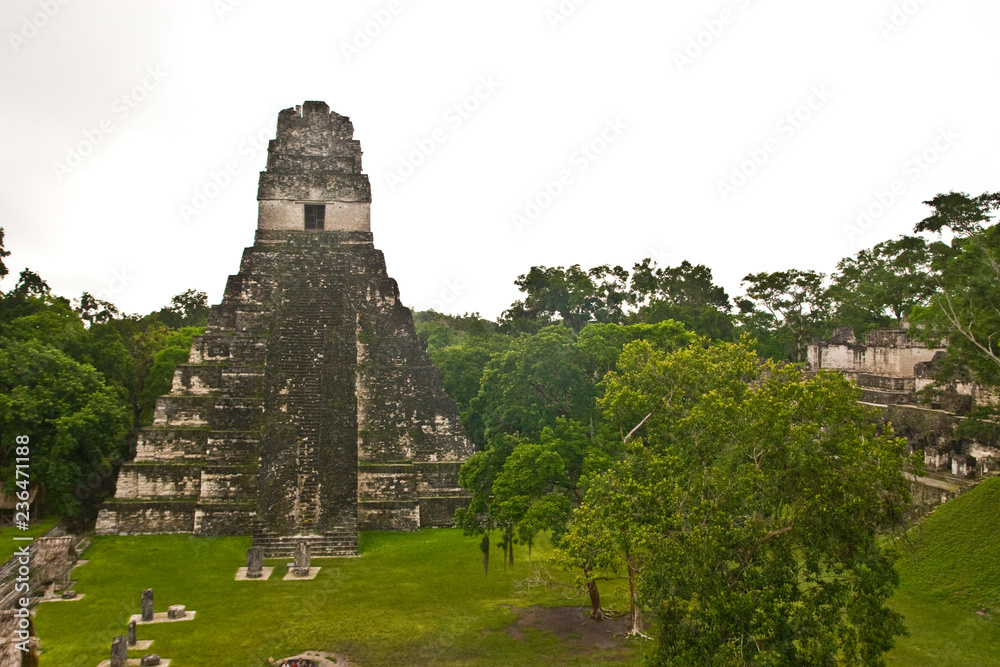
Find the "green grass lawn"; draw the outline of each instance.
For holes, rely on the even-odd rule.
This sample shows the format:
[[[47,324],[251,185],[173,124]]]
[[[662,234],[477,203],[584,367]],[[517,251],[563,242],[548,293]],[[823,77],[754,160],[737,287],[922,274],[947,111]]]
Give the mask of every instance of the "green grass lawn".
[[[109,656],[112,637],[125,632],[128,616],[139,612],[141,590],[153,587],[156,611],[165,611],[169,604],[183,604],[198,612],[195,621],[139,627],[139,639],[155,639],[151,652],[174,659],[175,667],[259,667],[269,657],[279,658],[312,649],[344,654],[361,665],[586,665],[601,661],[598,656],[583,654],[549,632],[529,629],[519,641],[503,631],[516,619],[509,606],[585,604],[583,599],[569,601],[550,589],[521,593],[514,584],[531,569],[523,549],[512,573],[504,571],[498,550],[494,550],[489,580],[484,581],[478,542],[456,530],[429,530],[416,533],[361,533],[359,558],[314,559],[322,569],[315,580],[282,582],[288,558],[264,563],[278,566],[268,582],[234,582],[235,570],[243,565],[250,538],[197,538],[186,536],[97,537],[85,556],[91,561],[75,571],[76,590],[87,595],[80,602],[53,602],[40,604],[35,623],[43,645],[42,664],[64,667],[92,667]],[[612,657],[620,664],[638,665],[648,642],[637,642]],[[603,590],[605,605],[624,606],[622,591]],[[534,550],[535,562],[548,557],[547,546]]]
[[[521,549],[514,571],[504,571],[498,550],[494,549],[489,580],[484,582],[478,542],[454,530],[432,530],[415,533],[362,533],[359,558],[315,559],[322,569],[314,581],[282,582],[286,559],[267,561],[277,569],[267,582],[235,582],[233,576],[244,561],[250,538],[195,538],[188,536],[98,537],[84,556],[91,561],[75,571],[76,590],[87,595],[79,602],[41,604],[36,617],[36,629],[43,643],[42,665],[92,667],[108,656],[112,636],[124,633],[129,615],[139,612],[141,590],[152,586],[158,611],[179,603],[199,613],[193,622],[139,627],[139,639],[155,639],[151,651],[174,659],[175,667],[208,666],[260,667],[268,657],[283,657],[311,649],[343,654],[360,665],[540,665],[641,664],[641,652],[653,649],[651,642],[628,643],[623,650],[588,654],[548,631],[528,628],[518,640],[504,631],[516,618],[510,607],[584,605],[584,599],[567,600],[553,590],[522,591],[516,584],[551,553],[546,544],[535,548],[533,564]],[[908,533],[899,564],[902,585],[890,604],[904,615],[911,637],[899,639],[886,661],[897,666],[1000,666],[1000,478],[993,478],[937,509]],[[604,605],[625,608],[624,590],[602,589]]]
[[[898,611],[904,614],[911,637],[900,639],[888,658],[889,664],[904,666],[975,666],[1000,665],[1000,510],[1000,478],[990,478],[965,494],[939,507],[909,532],[899,564],[901,587],[890,603]],[[984,609],[987,617],[976,613]]]
[[[15,527],[11,527],[0,529],[0,564],[4,563],[11,558],[18,549],[26,544],[31,544],[25,541],[15,541],[13,537],[32,537],[37,538],[55,526],[58,522],[58,518],[51,518],[47,519],[43,519],[29,526],[28,530],[21,530]]]

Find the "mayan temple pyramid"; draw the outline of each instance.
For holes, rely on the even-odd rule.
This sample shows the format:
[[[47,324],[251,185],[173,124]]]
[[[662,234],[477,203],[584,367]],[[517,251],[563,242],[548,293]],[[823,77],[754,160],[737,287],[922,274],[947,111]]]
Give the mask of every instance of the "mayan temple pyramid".
[[[170,394],[158,398],[152,427],[141,430],[135,459],[121,468],[114,500],[105,504],[98,517],[99,534],[191,533],[203,536],[252,535],[268,556],[290,556],[296,542],[307,539],[314,555],[349,555],[357,552],[357,530],[404,530],[450,525],[455,509],[466,500],[458,482],[458,468],[473,452],[454,407],[415,332],[410,311],[401,304],[396,282],[387,276],[383,253],[374,247],[370,226],[371,189],[361,164],[362,152],[349,119],[332,112],[324,102],[307,102],[279,113],[276,138],[270,142],[266,171],[260,175],[258,225],[253,246],[244,250],[238,274],[229,277],[222,302],[212,307],[205,335],[194,339],[188,363],[177,367]]]

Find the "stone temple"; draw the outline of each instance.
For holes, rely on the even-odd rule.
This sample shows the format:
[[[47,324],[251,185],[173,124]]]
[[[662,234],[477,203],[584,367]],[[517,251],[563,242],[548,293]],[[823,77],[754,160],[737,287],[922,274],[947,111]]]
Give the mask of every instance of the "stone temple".
[[[251,535],[268,556],[290,556],[296,543],[306,539],[314,555],[356,554],[358,530],[405,530],[450,525],[455,509],[467,500],[458,482],[458,468],[473,451],[422,341],[416,337],[411,312],[401,304],[396,282],[387,276],[383,253],[374,247],[370,226],[371,189],[361,164],[362,152],[349,119],[332,112],[324,102],[307,102],[279,113],[276,138],[270,142],[266,170],[260,174],[258,225],[253,246],[244,250],[238,274],[229,277],[222,302],[212,307],[205,335],[193,339],[189,362],[176,368],[171,393],[157,399],[154,424],[140,432],[135,459],[121,467],[115,497],[99,511],[98,534],[192,533],[200,536]]]

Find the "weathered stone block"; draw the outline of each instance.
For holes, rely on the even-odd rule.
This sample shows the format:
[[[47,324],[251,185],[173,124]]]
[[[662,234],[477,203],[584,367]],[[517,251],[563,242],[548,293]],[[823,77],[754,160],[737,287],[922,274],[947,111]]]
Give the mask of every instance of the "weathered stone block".
[[[111,647],[110,667],[126,667],[128,657],[126,640],[126,636],[116,636],[113,640]]]
[[[141,603],[141,619],[145,622],[149,622],[153,620],[154,613],[153,606],[153,589],[145,589],[142,594]]]
[[[264,556],[262,547],[251,547],[247,552],[247,572],[246,576],[249,578],[261,578],[263,571],[263,564]]]

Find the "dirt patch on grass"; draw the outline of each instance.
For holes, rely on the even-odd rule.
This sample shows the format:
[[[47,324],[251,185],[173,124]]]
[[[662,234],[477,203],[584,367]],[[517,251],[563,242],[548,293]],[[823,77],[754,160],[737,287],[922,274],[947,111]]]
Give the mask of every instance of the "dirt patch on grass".
[[[628,643],[624,635],[628,628],[628,618],[595,621],[588,618],[589,608],[579,607],[549,607],[534,606],[525,608],[515,607],[511,609],[518,617],[517,621],[506,629],[507,634],[517,640],[524,640],[524,630],[529,627],[552,632],[571,649],[575,649],[576,656],[593,652],[627,648]]]

